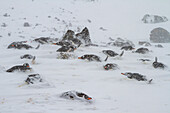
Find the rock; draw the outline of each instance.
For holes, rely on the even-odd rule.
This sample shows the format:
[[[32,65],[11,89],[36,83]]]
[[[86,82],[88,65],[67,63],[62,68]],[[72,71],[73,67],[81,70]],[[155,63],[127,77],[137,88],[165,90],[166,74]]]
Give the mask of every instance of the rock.
[[[162,28],[158,27],[160,28],[156,28],[151,31],[150,37],[150,41],[154,43],[170,43],[170,33],[166,30]]]
[[[30,24],[27,22],[25,22],[23,26],[26,27],[30,27]]]
[[[148,14],[144,15],[144,16],[142,20],[144,23],[152,23],[150,24],[155,23],[159,23],[168,21],[168,20],[165,16],[151,15]]]
[[[149,42],[145,41],[139,41],[138,44],[140,45],[147,46],[151,46],[151,44]]]
[[[82,43],[86,45],[88,44],[92,44],[90,37],[89,31],[87,27],[86,27],[79,33],[78,33],[75,35],[77,39],[81,40]]]
[[[160,44],[157,45],[155,45],[155,47],[162,48],[164,47]]]
[[[116,38],[118,39],[114,40],[114,42],[107,43],[110,45],[120,47],[126,46],[130,46],[134,47],[136,45],[134,45],[132,41],[131,43],[131,41],[120,38]]]

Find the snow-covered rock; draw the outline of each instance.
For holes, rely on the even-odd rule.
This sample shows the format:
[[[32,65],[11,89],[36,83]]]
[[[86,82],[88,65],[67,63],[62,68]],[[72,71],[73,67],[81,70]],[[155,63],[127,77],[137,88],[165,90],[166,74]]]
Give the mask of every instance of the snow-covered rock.
[[[135,46],[132,41],[120,38],[117,38],[115,41],[107,43],[109,44],[107,45],[117,46],[117,47],[130,46],[134,47]]]
[[[162,28],[158,27],[160,28],[156,28],[151,31],[150,37],[150,41],[156,43],[169,43],[170,41],[170,33],[166,30]]]
[[[155,23],[159,23],[168,21],[167,17],[163,16],[153,15],[146,14],[146,16],[145,14],[142,20],[144,23],[152,23],[150,24]]]

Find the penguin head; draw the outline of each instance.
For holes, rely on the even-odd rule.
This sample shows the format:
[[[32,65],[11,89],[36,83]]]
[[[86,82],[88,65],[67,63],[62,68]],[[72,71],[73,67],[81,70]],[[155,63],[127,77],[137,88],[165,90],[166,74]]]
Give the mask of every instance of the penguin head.
[[[82,57],[78,57],[78,59],[85,59],[85,56],[80,56]]]
[[[24,63],[23,65],[24,67],[28,67],[29,68],[30,67],[28,63]]]

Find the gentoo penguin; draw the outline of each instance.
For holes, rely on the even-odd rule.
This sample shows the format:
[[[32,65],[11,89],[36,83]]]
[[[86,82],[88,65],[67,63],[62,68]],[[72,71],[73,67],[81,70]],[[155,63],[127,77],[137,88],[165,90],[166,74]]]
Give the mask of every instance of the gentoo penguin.
[[[24,59],[33,59],[34,56],[33,56],[29,54],[24,54],[26,55],[23,55],[19,58]]]
[[[122,53],[120,55],[117,53],[111,50],[105,50],[101,51],[106,55],[107,55],[107,56],[105,60],[106,62],[109,56],[110,57],[114,57],[119,55],[121,57],[124,53],[124,51],[122,51]]]
[[[155,60],[152,65],[154,68],[159,68],[164,69],[166,67],[163,63],[157,62],[157,57],[155,57]]]
[[[22,48],[26,49],[30,49],[34,47],[31,46],[26,44],[22,44],[26,42],[26,41],[22,42],[14,42],[9,45],[8,48],[9,49],[13,48],[18,49],[24,49]]]
[[[150,51],[146,48],[139,48],[134,52],[136,53],[145,54],[149,52]]]
[[[42,79],[40,75],[38,74],[30,74],[32,75],[28,75],[27,79],[24,81],[28,84],[34,84],[38,82],[42,82]]]
[[[75,48],[77,47],[72,46],[63,46],[56,51],[57,52],[72,52],[77,49]]]
[[[88,54],[84,55],[80,57],[77,58],[80,59],[84,59],[82,60],[87,59],[89,61],[96,61],[101,62],[100,57],[97,56],[92,54]]]
[[[76,91],[68,91],[63,93],[59,96],[62,98],[74,100],[78,100],[89,101],[93,99],[84,93]]]
[[[148,81],[147,79],[145,78],[147,77],[138,73],[135,73],[127,72],[125,73],[121,73],[121,74],[126,76],[130,79],[135,79],[139,81],[147,81],[149,82],[147,83],[151,83],[152,79]]]
[[[124,46],[120,49],[123,50],[127,50],[125,51],[130,50],[136,49],[131,46]]]
[[[138,60],[143,62],[144,63],[151,61],[150,59],[138,59]]]
[[[113,63],[109,63],[103,66],[105,70],[107,70],[114,69],[112,70],[118,69],[118,65]]]
[[[28,63],[24,63],[23,65],[14,66],[6,71],[7,72],[21,71],[24,72],[27,70],[31,70],[31,69]]]

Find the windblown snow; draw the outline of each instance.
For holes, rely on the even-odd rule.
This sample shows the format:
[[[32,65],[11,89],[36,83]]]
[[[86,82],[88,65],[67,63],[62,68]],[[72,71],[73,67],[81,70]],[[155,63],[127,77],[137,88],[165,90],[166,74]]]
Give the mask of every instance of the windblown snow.
[[[69,112],[78,113],[85,113],[89,112],[102,113],[170,113],[170,50],[170,43],[160,43],[164,47],[162,48],[155,47],[158,43],[151,43],[151,46],[138,45],[138,41],[145,41],[150,42],[149,37],[151,32],[154,28],[161,27],[170,32],[170,16],[169,0],[0,0],[0,7],[0,78],[0,113],[65,113]],[[69,52],[73,56],[68,59],[61,59],[58,57],[59,53],[55,51],[61,46],[49,44],[41,44],[39,49],[35,49],[39,43],[32,41],[37,38],[44,37],[56,38],[59,42],[68,29],[77,33],[81,32],[86,26],[89,30],[91,42],[100,46],[80,46],[73,52]],[[119,54],[122,52],[121,47],[114,46],[107,44],[118,38],[133,41],[135,50],[129,51],[124,51],[123,57],[109,57],[107,61],[104,61],[107,56],[101,52],[104,50],[112,50]],[[91,102],[85,101],[60,98],[61,93],[68,91],[78,91],[86,94],[92,98]],[[145,14],[165,16],[169,20],[163,23],[149,24],[142,23],[142,19]],[[139,73],[146,76],[149,79],[153,79],[150,85],[145,81],[138,81],[134,79],[130,79],[120,73],[125,73],[126,72]],[[24,72],[19,72],[7,73],[6,70],[16,65],[21,65],[25,63],[29,63],[32,70]],[[27,41],[27,44],[32,46],[32,49],[7,49],[8,45],[18,41]],[[23,85],[28,76],[32,74],[39,74],[44,81],[36,84]],[[77,58],[87,54],[93,54],[99,56],[101,60],[101,62],[83,60]],[[155,69],[152,65],[156,56],[160,62],[168,66],[164,69]],[[106,70],[102,67],[108,63],[116,63],[119,69],[113,70]],[[25,54],[30,54],[37,57],[33,65],[30,59],[21,59],[19,58]],[[136,50],[141,47],[149,48],[148,54],[142,54],[131,52]],[[150,59],[150,61],[146,62],[139,61],[139,59]]]

